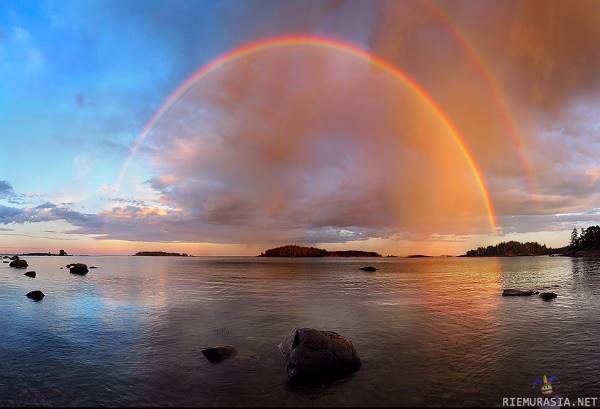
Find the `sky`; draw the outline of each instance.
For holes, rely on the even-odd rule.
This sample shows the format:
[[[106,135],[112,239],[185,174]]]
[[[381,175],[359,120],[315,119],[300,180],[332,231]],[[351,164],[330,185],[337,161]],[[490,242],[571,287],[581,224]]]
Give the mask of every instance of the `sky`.
[[[462,254],[469,248],[511,240],[534,240],[552,246],[566,245],[572,229],[600,223],[600,147],[600,2],[590,0],[452,1],[417,0],[177,1],[5,1],[0,4],[0,140],[3,146],[0,164],[0,253],[65,250],[74,254],[128,254],[143,250],[179,251],[197,255],[254,255],[269,247],[292,243],[336,249],[374,250],[384,254]]]

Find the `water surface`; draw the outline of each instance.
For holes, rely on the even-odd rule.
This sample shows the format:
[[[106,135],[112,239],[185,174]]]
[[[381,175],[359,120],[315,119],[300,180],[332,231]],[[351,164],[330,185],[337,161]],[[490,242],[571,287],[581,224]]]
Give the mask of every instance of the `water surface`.
[[[555,257],[383,259],[269,259],[249,257],[205,258],[119,257],[26,257],[37,276],[34,280],[0,263],[0,406],[13,405],[172,405],[195,406],[226,405],[288,406],[417,405],[500,405],[503,396],[539,396],[532,383],[544,373],[560,378],[555,387],[563,397],[597,396],[600,391],[600,260]],[[299,388],[287,384],[285,364],[276,346],[295,325],[334,330],[352,340],[364,364],[360,370],[344,381],[329,385]],[[511,287],[546,289],[560,294],[557,299],[546,303],[537,297],[500,297],[501,289]],[[219,364],[210,364],[201,353],[203,347],[226,344],[237,347],[239,355]],[[100,267],[83,277],[71,275],[63,266],[76,260]],[[47,295],[39,304],[28,300],[23,294],[39,288]],[[358,267],[369,264],[380,268],[376,273],[364,273]]]

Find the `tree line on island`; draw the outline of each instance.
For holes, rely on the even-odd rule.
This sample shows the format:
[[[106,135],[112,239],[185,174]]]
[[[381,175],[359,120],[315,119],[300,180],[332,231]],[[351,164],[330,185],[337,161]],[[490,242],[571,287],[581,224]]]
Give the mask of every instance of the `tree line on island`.
[[[179,257],[193,257],[185,253],[166,252],[162,251],[142,251],[134,254],[134,256],[160,256]]]
[[[516,241],[509,241],[507,242],[502,242],[496,245],[490,245],[486,247],[480,247],[476,249],[467,251],[465,255],[467,257],[486,257],[509,256],[526,256],[549,255],[550,249],[545,245],[541,245],[536,242],[527,242],[523,243]]]
[[[595,225],[587,228],[573,229],[570,242],[568,245],[558,248],[553,248],[534,242],[525,242],[525,243],[514,241],[503,242],[496,245],[492,245],[467,251],[463,257],[498,257],[556,255],[578,257],[600,257],[600,226]]]
[[[375,252],[351,250],[339,251],[330,251],[313,247],[307,247],[296,245],[287,245],[280,247],[269,249],[260,254],[259,257],[381,257],[381,255]]]

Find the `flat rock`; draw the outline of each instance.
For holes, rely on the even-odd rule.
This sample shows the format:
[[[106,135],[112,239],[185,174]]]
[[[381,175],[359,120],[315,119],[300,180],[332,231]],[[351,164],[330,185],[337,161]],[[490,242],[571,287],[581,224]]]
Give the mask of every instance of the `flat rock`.
[[[534,295],[539,293],[539,291],[532,290],[512,289],[506,289],[502,291],[502,296],[529,296]]]
[[[36,277],[36,272],[34,271],[29,271],[25,273],[24,274],[24,275],[29,277],[34,278]]]
[[[69,265],[70,273],[73,274],[80,275],[84,275],[88,273],[88,268],[86,264],[80,263],[74,263],[76,264],[71,264]]]
[[[335,332],[331,331],[323,331],[310,328],[294,328],[278,346],[287,364],[287,372],[289,380],[309,383],[335,379],[356,371],[360,368],[361,362],[352,342]]]
[[[205,348],[201,351],[211,363],[217,363],[237,354],[237,352],[234,347],[228,346],[216,346],[218,347]]]
[[[366,267],[362,267],[359,269],[365,271],[369,272],[373,272],[377,271],[377,268],[373,266],[364,266]]]
[[[24,260],[20,259],[16,259],[16,260],[11,261],[9,265],[11,267],[20,268],[24,268],[28,267],[28,263]]]
[[[44,294],[42,291],[37,290],[27,293],[26,296],[30,299],[31,299],[35,301],[39,301],[43,299],[45,295]]]
[[[557,297],[557,294],[552,292],[543,292],[539,294],[539,298],[540,297],[544,300],[551,300]]]

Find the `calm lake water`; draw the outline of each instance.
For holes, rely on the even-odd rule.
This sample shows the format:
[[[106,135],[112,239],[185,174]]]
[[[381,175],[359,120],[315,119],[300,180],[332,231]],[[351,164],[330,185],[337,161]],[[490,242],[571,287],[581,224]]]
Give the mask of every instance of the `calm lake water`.
[[[22,271],[0,264],[0,406],[15,405],[174,405],[193,406],[226,405],[320,406],[383,405],[475,405],[500,406],[503,396],[541,396],[533,381],[545,374],[559,377],[553,388],[563,397],[600,395],[600,260],[551,257],[465,259],[461,258],[308,259],[113,257],[27,257],[31,270],[38,272],[35,280],[24,276]],[[325,386],[294,387],[287,384],[285,364],[276,346],[294,325],[334,330],[352,340],[364,364],[360,370],[344,381]],[[556,300],[545,302],[538,297],[500,297],[502,288],[511,287],[546,289],[560,294]],[[238,348],[238,356],[218,364],[210,364],[200,352],[203,347],[226,344]],[[100,267],[83,277],[70,275],[64,265],[77,261]],[[39,304],[28,300],[23,294],[39,289],[47,295]],[[373,274],[358,269],[367,264],[380,268]]]

